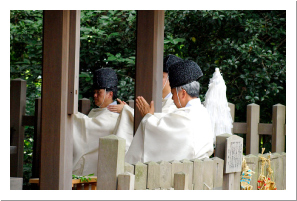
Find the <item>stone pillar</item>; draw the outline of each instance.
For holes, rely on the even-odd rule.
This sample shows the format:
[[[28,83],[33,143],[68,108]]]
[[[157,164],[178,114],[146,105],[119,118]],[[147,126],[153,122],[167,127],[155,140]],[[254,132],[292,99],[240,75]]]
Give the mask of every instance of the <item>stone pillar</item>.
[[[146,190],[147,180],[147,174],[148,168],[147,170],[147,165],[140,162],[137,162],[135,165],[135,185],[134,189],[137,190]]]
[[[191,160],[185,159],[181,161],[183,165],[183,172],[188,175],[188,190],[193,190],[193,162],[189,161]]]
[[[146,163],[148,168],[147,173],[147,188],[151,190],[154,189],[160,188],[160,165],[158,163],[151,161],[147,163]]]
[[[116,190],[117,188],[117,178],[119,174],[124,173],[125,149],[125,143],[126,145],[125,139],[118,137],[114,135],[110,135],[108,136],[99,138],[98,164],[97,181],[97,190]]]
[[[134,188],[135,176],[132,174],[128,172],[124,172],[126,173],[119,174],[118,177],[118,186],[117,190],[134,190]]]
[[[222,190],[223,182],[223,174],[224,160],[221,159],[217,157],[210,158],[213,160],[213,190]]]
[[[170,161],[170,162],[172,166],[171,179],[172,177],[172,184],[170,185],[174,186],[174,174],[178,172],[182,172],[183,170],[183,164],[180,162],[176,160],[172,160],[174,161]]]
[[[160,163],[159,161],[160,169],[160,185],[161,189],[168,189],[172,187],[172,183],[171,179],[172,181],[171,174],[172,170],[171,163],[170,163],[166,161],[161,161]]]
[[[199,159],[194,159],[193,162],[193,189],[196,190],[203,190],[203,161]]]
[[[178,172],[174,174],[174,190],[188,190],[188,175],[182,172]]]
[[[124,172],[131,172],[129,173],[134,174],[134,166],[126,162],[125,161]]]

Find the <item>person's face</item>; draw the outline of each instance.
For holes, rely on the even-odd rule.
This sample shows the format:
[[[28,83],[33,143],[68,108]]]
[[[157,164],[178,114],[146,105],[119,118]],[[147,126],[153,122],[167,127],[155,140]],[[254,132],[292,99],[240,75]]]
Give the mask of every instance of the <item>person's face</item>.
[[[105,103],[107,97],[107,93],[106,96],[105,94],[105,89],[97,89],[99,90],[94,90],[94,99],[95,105],[103,107],[105,105],[101,105],[103,102],[104,101]],[[105,101],[104,100],[104,94],[105,96]],[[106,92],[108,93],[110,92]]]

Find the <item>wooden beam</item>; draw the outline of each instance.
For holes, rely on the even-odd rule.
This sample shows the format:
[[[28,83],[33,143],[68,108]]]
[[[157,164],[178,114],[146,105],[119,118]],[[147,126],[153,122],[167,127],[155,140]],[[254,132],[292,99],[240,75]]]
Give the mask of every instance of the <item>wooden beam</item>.
[[[69,43],[75,42],[68,40],[75,38],[70,36],[70,21],[71,12],[75,12],[77,11],[53,10],[44,11],[44,26],[43,49],[43,72],[42,95],[42,105],[41,140],[41,154],[40,177],[40,189],[43,190],[49,189],[54,190],[60,189],[71,190],[73,149],[72,126],[72,115],[68,115],[69,93],[69,71],[77,71],[72,69],[76,65],[69,67],[69,60],[75,60],[74,54],[70,55],[69,52]],[[79,20],[79,15],[75,15],[75,20]]]
[[[32,177],[35,178],[40,177],[40,170],[41,144],[41,98],[37,98],[36,100],[35,98],[35,114],[34,131],[34,135],[33,154],[32,173]]]
[[[258,131],[259,135],[272,135],[272,124],[264,123],[259,123],[258,126]]]
[[[138,96],[142,96],[150,103],[153,99],[155,107],[155,112],[162,112],[162,76],[163,60],[164,38],[164,11],[150,10],[142,10],[137,12],[137,40],[136,63],[136,72],[135,95],[135,99]],[[134,129],[135,133],[142,118],[135,104]]]
[[[246,134],[247,132],[247,123],[241,122],[234,122],[233,125],[233,132],[237,134]]]
[[[23,177],[23,160],[24,132],[24,126],[22,126],[22,118],[25,114],[26,98],[26,81],[21,79],[15,79],[11,81],[10,92],[10,131],[11,129],[10,138],[10,146],[14,146],[17,147],[17,153],[15,154],[11,154],[10,157],[10,177]]]

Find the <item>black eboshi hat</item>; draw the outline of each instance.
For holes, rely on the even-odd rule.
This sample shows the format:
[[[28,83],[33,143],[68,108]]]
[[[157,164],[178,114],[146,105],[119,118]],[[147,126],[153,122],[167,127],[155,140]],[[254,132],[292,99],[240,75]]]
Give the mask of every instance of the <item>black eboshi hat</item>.
[[[96,89],[103,89],[116,87],[118,83],[118,81],[116,73],[113,69],[109,68],[102,68],[100,69],[99,69],[94,72],[93,81],[93,88]]]
[[[182,61],[184,60],[174,55],[169,54],[168,56],[164,57],[163,62],[163,72],[169,73],[168,72],[168,70],[170,66],[177,62]]]

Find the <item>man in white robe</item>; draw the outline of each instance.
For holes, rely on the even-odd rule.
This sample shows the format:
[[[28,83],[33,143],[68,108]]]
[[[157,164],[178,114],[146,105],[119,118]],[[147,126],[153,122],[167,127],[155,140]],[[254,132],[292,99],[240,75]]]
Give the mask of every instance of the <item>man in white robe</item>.
[[[114,133],[116,135],[125,139],[126,139],[126,152],[127,152],[133,139],[134,116],[134,109],[128,106],[125,102],[119,99],[117,100],[121,103],[117,105],[109,105],[107,108],[111,111],[120,113],[120,115],[117,121],[116,127]],[[163,78],[162,101],[162,113],[168,113],[173,111],[177,109],[172,99],[172,95],[171,90],[169,83],[168,76],[168,70],[170,66],[177,62],[182,61],[182,59],[176,56],[172,55],[167,55],[163,60]]]
[[[115,105],[117,104],[115,100],[117,93],[117,84],[118,82],[116,74],[112,69],[108,68],[104,68],[97,70],[94,74],[93,84],[94,92],[94,103],[100,108],[92,109],[88,115],[85,115],[81,113],[74,114],[74,124],[73,137],[74,141],[73,152],[73,170],[72,174],[79,175],[87,175],[92,174],[97,175],[98,152],[99,144],[99,137],[103,137],[108,135],[113,134],[114,129],[119,115],[118,113],[110,112],[107,108],[108,105]]]
[[[136,104],[141,113],[143,118],[139,126],[128,151],[125,158],[126,162],[133,164],[138,162],[159,161],[163,160],[165,161],[200,158],[198,159],[208,158],[213,152],[213,136],[210,119],[207,110],[201,103],[199,98],[199,90],[200,86],[198,80],[203,74],[198,65],[192,61],[182,61],[174,64],[169,68],[169,79],[174,102],[178,109],[170,113],[154,113],[154,106],[153,102],[149,105],[143,97],[137,97]]]

